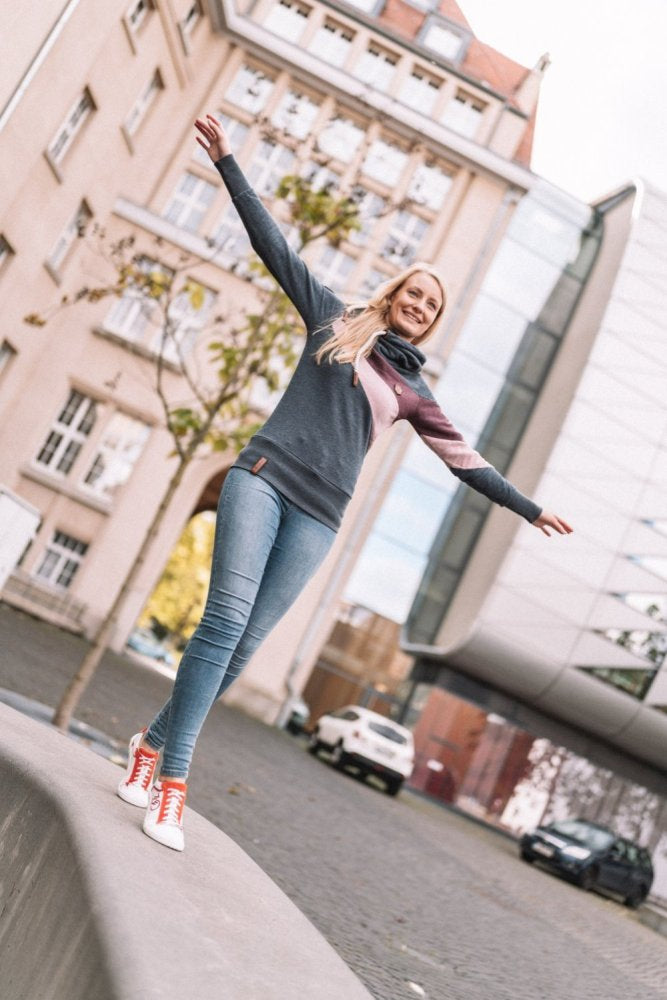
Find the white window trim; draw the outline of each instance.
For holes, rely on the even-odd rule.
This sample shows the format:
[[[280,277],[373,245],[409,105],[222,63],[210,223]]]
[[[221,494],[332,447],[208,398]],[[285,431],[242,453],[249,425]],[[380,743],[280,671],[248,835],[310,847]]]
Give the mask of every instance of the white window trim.
[[[85,198],[80,204],[76,212],[59,236],[47,259],[44,263],[46,269],[56,284],[60,284],[62,279],[62,272],[64,265],[72,253],[76,240],[84,234],[86,229],[93,219],[93,213]]]
[[[312,12],[313,7],[298,0],[278,0],[278,3],[274,3],[270,9],[269,14],[264,21],[264,27],[277,36],[293,44],[298,44]],[[301,32],[297,31],[293,37],[290,33],[284,34],[277,30],[269,24],[270,15],[277,11],[280,6],[295,13],[289,16],[301,19],[301,25],[296,19],[291,23],[297,27],[301,27]]]
[[[2,379],[15,359],[18,353],[17,349],[13,345],[10,341],[5,338],[0,341],[0,379]]]
[[[134,143],[136,134],[140,131],[145,121],[158,99],[161,92],[164,88],[164,82],[160,69],[156,68],[148,83],[143,89],[125,121],[121,127],[124,137],[131,152],[135,152]]]
[[[162,216],[168,223],[186,232],[197,235],[218,193],[218,186],[207,179],[187,168],[180,176],[177,183],[165,205]],[[186,177],[192,178],[196,183],[192,192],[186,194],[179,191],[180,186],[185,182]],[[193,212],[200,215],[196,228],[183,225],[184,221],[188,221]],[[180,203],[175,219],[168,218],[168,214],[176,204],[176,201]]]
[[[6,270],[14,256],[15,251],[7,239],[2,235],[0,235],[0,274]]]
[[[44,154],[57,179],[62,182],[63,176],[60,168],[69,151],[82,131],[86,122],[90,119],[96,109],[96,104],[87,85],[69,110],[65,118],[47,147]],[[58,147],[55,153],[53,147]],[[72,125],[72,118],[76,119]]]
[[[389,89],[396,77],[396,72],[400,63],[401,55],[385,47],[374,40],[370,40],[367,44],[366,48],[359,58],[352,71],[355,77],[368,86],[381,90]],[[372,72],[368,77],[360,75],[361,61],[369,58],[376,59],[375,63],[368,63],[369,67],[377,68],[384,64],[391,67],[389,78],[378,83],[373,77]]]
[[[52,530],[50,541],[45,544],[41,557],[35,564],[31,576],[38,581],[60,592],[67,592],[73,580],[78,573],[89,548],[89,543],[73,536],[59,529]],[[60,577],[69,564],[75,567],[66,584],[61,584],[53,577]],[[56,560],[52,564],[52,570],[47,577],[39,571],[45,566],[49,554],[56,555]],[[69,548],[57,540],[59,536],[72,540],[79,548]]]
[[[318,40],[327,38],[320,33],[329,32],[332,37],[340,37],[341,41],[337,46],[345,45],[345,48],[335,54],[335,59],[341,61],[341,69],[346,63],[353,46],[356,34],[353,28],[330,17],[326,17],[322,23],[317,29],[308,44],[308,50],[329,65],[333,64],[332,60],[334,57],[321,56],[321,40],[318,46]]]
[[[34,467],[59,480],[64,480],[73,472],[98,419],[97,408],[99,404],[95,398],[71,386],[66,400],[51,423],[33,460]],[[61,419],[76,393],[80,398],[68,423]],[[53,447],[47,461],[41,460],[40,456],[47,446],[52,435],[61,437]],[[76,447],[76,451],[67,468],[63,470],[58,468],[72,445]],[[89,426],[82,430],[80,426],[84,419],[90,420]]]
[[[150,15],[155,8],[154,4],[154,0],[135,0],[128,8],[122,20],[128,39],[131,48],[134,54],[138,54],[138,50],[137,39],[150,20]],[[138,23],[133,23],[132,18],[133,12],[143,5],[144,11]]]
[[[103,330],[129,345],[140,347],[148,329],[151,324],[155,306],[150,305],[141,291],[129,288],[113,304],[103,323]],[[153,259],[143,255],[138,265],[144,274],[154,270],[164,273],[169,277],[174,277],[166,269]],[[113,321],[114,313],[121,316],[120,321]]]
[[[233,109],[240,109],[250,115],[255,116],[261,114],[270,100],[276,85],[276,77],[262,68],[248,61],[244,61],[238,66],[231,79],[224,97],[225,102]],[[259,106],[238,103],[230,95],[233,84],[243,71],[252,74],[261,85],[265,81],[270,85],[267,92]],[[246,88],[245,94],[249,94],[250,90]]]
[[[112,504],[118,492],[130,479],[147,443],[151,430],[151,426],[119,409],[109,415],[100,431],[89,455],[87,463],[79,484],[82,490],[90,493],[100,501]],[[98,462],[102,463],[104,472],[114,465],[115,458],[128,446],[128,439],[121,439],[117,445],[109,441],[108,435],[114,420],[119,417],[136,425],[138,431],[134,445],[134,454],[127,466],[126,474],[109,490],[99,487],[105,480],[99,475],[93,483],[87,482]]]
[[[201,0],[193,0],[187,13],[178,23],[178,28],[183,49],[186,55],[190,55],[192,51],[192,38],[197,28],[202,22],[204,15],[204,10]]]

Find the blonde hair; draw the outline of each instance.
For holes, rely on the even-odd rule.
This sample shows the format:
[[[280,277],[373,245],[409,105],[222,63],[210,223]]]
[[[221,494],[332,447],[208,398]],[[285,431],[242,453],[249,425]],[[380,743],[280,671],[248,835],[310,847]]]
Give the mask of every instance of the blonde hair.
[[[353,303],[349,305],[344,316],[333,323],[333,333],[316,353],[315,358],[318,364],[326,358],[330,363],[355,363],[360,355],[369,353],[375,335],[379,335],[387,329],[392,298],[409,277],[418,273],[426,273],[435,279],[441,289],[442,303],[433,321],[423,333],[411,342],[417,346],[423,343],[433,335],[446,304],[446,292],[443,278],[429,263],[415,262],[397,275],[380,284],[367,302]]]

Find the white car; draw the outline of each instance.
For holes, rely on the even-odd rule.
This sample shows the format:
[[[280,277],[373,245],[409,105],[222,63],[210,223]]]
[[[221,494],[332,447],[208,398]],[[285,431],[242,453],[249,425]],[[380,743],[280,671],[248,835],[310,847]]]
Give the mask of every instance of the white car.
[[[308,750],[315,756],[320,749],[328,750],[335,767],[354,766],[365,776],[371,773],[379,776],[384,781],[387,793],[391,795],[398,794],[406,778],[410,777],[414,764],[414,745],[411,731],[384,716],[363,707],[351,705],[320,717],[310,737]]]

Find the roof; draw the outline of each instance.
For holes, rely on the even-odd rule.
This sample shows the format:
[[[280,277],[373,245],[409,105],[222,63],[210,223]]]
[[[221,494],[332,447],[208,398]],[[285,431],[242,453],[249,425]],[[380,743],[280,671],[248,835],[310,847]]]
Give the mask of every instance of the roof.
[[[520,110],[517,98],[518,90],[530,74],[531,70],[478,39],[460,7],[454,0],[440,0],[437,12],[454,24],[464,28],[471,38],[464,58],[457,68],[465,75],[500,94],[512,108]],[[432,12],[419,10],[405,0],[388,0],[377,20],[394,33],[412,41],[416,40],[427,18],[431,16]],[[530,166],[537,104],[537,100],[529,115],[525,133],[513,159],[526,166]]]

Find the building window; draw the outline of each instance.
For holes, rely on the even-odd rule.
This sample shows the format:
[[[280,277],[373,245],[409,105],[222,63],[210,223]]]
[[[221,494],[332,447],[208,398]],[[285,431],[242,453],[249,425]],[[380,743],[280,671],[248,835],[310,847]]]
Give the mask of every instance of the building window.
[[[319,110],[319,105],[306,96],[290,89],[283,97],[272,117],[272,122],[276,127],[293,136],[300,139],[305,139],[310,133]]]
[[[174,364],[182,364],[194,346],[198,335],[205,326],[211,307],[215,298],[215,293],[196,282],[186,282],[186,286],[174,298],[168,305],[165,322],[161,324],[148,346],[153,353]],[[201,300],[194,305],[192,295],[193,285],[201,295]]]
[[[179,30],[183,47],[186,54],[189,54],[191,50],[191,40],[193,32],[203,17],[203,10],[201,0],[196,0],[190,6],[185,15],[179,23]]]
[[[362,169],[365,174],[389,187],[396,185],[407,163],[407,155],[397,146],[378,139],[372,143],[363,164]]]
[[[335,292],[343,292],[346,288],[357,264],[356,258],[330,246],[326,246],[321,253],[314,269],[321,282]]]
[[[266,76],[261,70],[244,65],[237,72],[225,94],[225,100],[242,108],[253,114],[257,114],[263,110],[274,87],[274,80]]]
[[[249,182],[259,195],[273,195],[279,183],[285,175],[289,174],[293,167],[295,156],[292,151],[281,145],[263,139],[256,148],[250,165],[247,172]]]
[[[5,237],[0,235],[0,274],[7,267],[14,253],[13,249]]]
[[[399,59],[399,55],[383,48],[371,41],[366,51],[359,60],[354,69],[355,76],[364,82],[381,90],[389,89]]]
[[[455,96],[447,105],[441,118],[443,124],[466,137],[473,138],[477,132],[486,105],[474,96],[459,90]]]
[[[107,499],[111,499],[119,487],[127,481],[142,451],[151,429],[141,422],[121,413],[115,413],[108,422],[96,447],[92,462],[83,480],[84,485],[98,496]]]
[[[643,700],[652,684],[657,672],[657,669],[637,668],[597,667],[583,666],[579,669],[639,700]]]
[[[413,173],[408,191],[409,197],[414,201],[434,211],[441,207],[452,184],[452,176],[438,166],[426,164],[420,164]]]
[[[97,402],[91,398],[76,390],[71,390],[67,402],[54,422],[37,456],[36,461],[51,471],[65,476],[69,473],[78,455],[95,424],[97,416]]]
[[[136,133],[164,86],[160,71],[156,70],[148,83],[144,88],[132,109],[124,125],[125,133],[127,137],[131,137]]]
[[[361,127],[351,120],[343,117],[336,117],[328,122],[317,136],[317,145],[319,150],[326,155],[337,159],[343,162],[350,162],[356,153],[364,137],[365,133]]]
[[[142,287],[129,286],[114,304],[104,322],[104,329],[136,344],[142,339],[156,307],[156,303]],[[137,269],[158,285],[168,286],[175,274],[150,258],[142,256],[136,264]]]
[[[441,80],[418,67],[414,67],[410,75],[403,83],[398,97],[401,102],[416,109],[425,115],[430,116],[441,88]]]
[[[385,199],[374,193],[366,191],[358,202],[359,221],[361,226],[359,230],[351,231],[348,238],[351,243],[364,247],[370,242],[377,219],[387,213],[387,203]]]
[[[346,0],[350,5],[367,13],[374,13],[378,6],[379,0]]]
[[[76,212],[59,237],[46,263],[47,268],[54,278],[58,278],[61,268],[71,251],[76,240],[83,237],[92,218],[92,213],[86,202],[82,201]]]
[[[57,168],[62,162],[74,139],[81,130],[85,122],[91,115],[95,107],[90,91],[86,87],[83,92],[72,107],[47,149],[47,158],[52,167],[56,168],[57,175],[60,176]]]
[[[218,225],[212,233],[211,241],[217,250],[233,257],[238,263],[243,262],[244,266],[251,249],[250,241],[245,228],[234,205],[230,204],[226,209]],[[241,273],[242,269],[237,265],[234,269],[237,273]]]
[[[436,52],[450,62],[457,61],[462,55],[465,38],[453,30],[440,23],[432,23],[427,26],[421,40],[423,45]]]
[[[318,29],[310,43],[309,47],[319,58],[340,68],[344,67],[354,36],[354,31],[327,18],[323,25]]]
[[[0,377],[1,379],[18,353],[16,350],[7,340],[3,340],[0,344]]]
[[[404,267],[412,263],[418,256],[417,252],[424,239],[429,228],[428,223],[418,216],[408,211],[399,211],[394,215],[382,252],[384,259],[398,266]]]
[[[281,0],[272,6],[264,24],[267,29],[280,36],[290,41],[295,42],[299,39],[306,25],[311,9],[296,0]]]
[[[359,294],[363,299],[372,297],[378,289],[378,286],[389,280],[390,275],[386,274],[376,269],[371,269],[365,276],[359,289]]]
[[[72,582],[79,568],[88,549],[88,544],[72,536],[60,531],[55,531],[51,541],[47,546],[41,561],[35,572],[36,576],[61,589],[68,589]]]
[[[163,217],[169,222],[188,232],[197,233],[204,217],[217,194],[217,186],[189,172],[185,172],[181,177],[172,195],[163,212]]]
[[[126,21],[128,26],[133,34],[137,33],[141,27],[146,21],[149,13],[153,8],[153,4],[152,0],[136,0],[129,9],[126,14]]]
[[[328,167],[313,161],[308,161],[304,164],[301,175],[308,183],[313,191],[320,192],[325,191],[332,194],[338,191],[340,183],[340,179],[338,175]]]
[[[217,111],[213,115],[224,127],[234,151],[235,157],[239,155],[245,142],[250,128],[242,122],[221,111]],[[200,164],[208,167],[214,170],[214,165],[206,151],[197,143],[193,153],[193,159]]]

